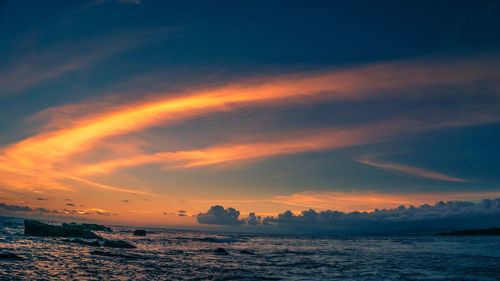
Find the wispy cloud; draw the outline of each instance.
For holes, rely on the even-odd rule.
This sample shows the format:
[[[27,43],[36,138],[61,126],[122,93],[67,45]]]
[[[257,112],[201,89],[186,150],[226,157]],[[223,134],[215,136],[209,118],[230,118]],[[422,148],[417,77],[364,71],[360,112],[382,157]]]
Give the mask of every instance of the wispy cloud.
[[[465,182],[469,180],[461,178],[451,176],[438,172],[416,167],[414,167],[402,164],[386,162],[376,161],[369,157],[364,157],[356,160],[360,163],[374,167],[390,171],[398,172],[413,175],[419,177],[437,180],[443,181],[456,182]]]
[[[394,123],[375,124],[370,126],[364,126],[357,128],[316,130],[309,130],[264,136],[260,136],[266,140],[247,143],[232,143],[210,147],[201,150],[179,151],[159,153],[148,155],[142,155],[121,159],[116,159],[93,165],[86,165],[77,171],[78,174],[87,175],[91,174],[108,173],[120,168],[156,163],[175,168],[191,168],[247,161],[282,155],[342,148],[373,142],[382,141],[392,134],[398,128],[406,127],[405,122],[400,124]]]
[[[354,68],[312,73],[301,73],[283,76],[254,78],[215,87],[192,90],[176,94],[168,93],[153,93],[147,102],[131,102],[102,108],[97,112],[73,118],[71,122],[58,126],[55,130],[43,131],[33,136],[3,148],[0,155],[0,174],[5,175],[1,180],[3,184],[26,188],[54,188],[71,189],[70,185],[60,182],[70,180],[100,188],[128,192],[128,189],[102,184],[73,173],[75,164],[69,160],[73,156],[91,152],[95,145],[110,137],[127,135],[155,126],[166,126],[202,115],[252,106],[267,106],[299,102],[313,103],[325,100],[363,100],[380,96],[397,95],[398,91],[392,90],[441,85],[465,85],[486,81],[500,81],[498,65],[493,63],[490,57],[477,57],[468,59],[432,62],[412,61],[369,65]],[[389,121],[382,125],[370,125],[316,133],[309,136],[299,135],[285,139],[258,140],[250,143],[234,143],[211,146],[205,149],[163,152],[116,159],[97,164],[91,163],[82,171],[112,171],[117,168],[150,163],[170,162],[176,167],[199,167],[235,161],[243,161],[293,153],[331,149],[376,142],[396,134],[425,129],[459,126],[475,123],[490,122],[499,118],[488,116],[472,117],[468,116],[463,119],[449,119],[436,122],[409,120],[405,128],[386,129],[400,121]],[[425,95],[424,91],[415,94]]]
[[[26,48],[26,50],[4,62],[0,67],[0,86],[2,89],[0,97],[22,92],[43,85],[48,82],[53,81],[66,75],[79,71],[83,71],[92,68],[95,64],[100,63],[106,59],[144,44],[150,39],[155,32],[149,31],[137,31],[132,38],[129,34],[106,36],[108,37],[92,38],[78,42],[66,43],[61,43],[42,48]],[[165,32],[161,30],[155,33]]]
[[[449,128],[478,124],[493,121],[489,118],[479,119],[474,117],[457,120],[435,120],[431,122],[422,122],[422,120],[396,120],[376,123],[360,126],[353,126],[341,128],[307,129],[298,131],[260,135],[259,140],[252,142],[230,142],[209,147],[202,149],[186,150],[148,154],[130,155],[124,158],[117,158],[102,162],[77,166],[73,171],[77,174],[83,176],[111,173],[119,169],[150,164],[157,164],[172,169],[182,169],[197,168],[209,166],[230,167],[236,167],[258,160],[278,156],[310,152],[326,151],[382,142],[399,137],[436,129]],[[408,166],[399,165],[391,163],[390,167],[394,170],[399,169],[400,172],[405,172],[424,177],[464,183],[465,179],[456,178],[435,172]],[[363,164],[374,163],[366,159],[361,159]],[[389,164],[385,163],[385,168],[389,169]]]

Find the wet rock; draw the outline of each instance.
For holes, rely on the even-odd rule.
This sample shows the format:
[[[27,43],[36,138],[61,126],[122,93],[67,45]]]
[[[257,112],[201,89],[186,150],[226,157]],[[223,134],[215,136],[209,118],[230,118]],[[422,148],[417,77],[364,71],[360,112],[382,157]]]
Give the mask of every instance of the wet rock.
[[[238,242],[239,240],[234,238],[226,237],[205,237],[201,238],[192,238],[193,241],[207,242],[212,243],[229,243]]]
[[[229,253],[223,248],[217,248],[214,252],[215,254],[220,255],[229,255]]]
[[[9,252],[0,252],[0,260],[22,260],[25,259],[13,253]]]
[[[135,246],[126,241],[120,240],[105,240],[103,246],[107,247],[116,248],[136,248]]]
[[[254,255],[254,253],[248,250],[242,249],[244,250],[240,250],[240,254],[250,255]]]
[[[146,236],[146,231],[144,230],[135,230],[133,233],[134,236]]]
[[[67,227],[76,228],[84,230],[94,231],[113,232],[111,228],[101,225],[95,224],[91,224],[87,223],[79,224],[73,222],[71,223],[63,223],[63,227]]]
[[[73,237],[89,239],[98,239],[102,240],[103,238],[88,230],[77,227],[75,227],[70,224],[64,224],[60,226],[46,224],[38,221],[32,220],[24,220],[24,224],[25,228],[24,233],[26,235],[46,237]]]
[[[101,245],[99,241],[98,240],[88,241],[80,239],[66,239],[61,241],[72,243],[75,243],[83,245],[91,246],[96,247],[100,247]]]

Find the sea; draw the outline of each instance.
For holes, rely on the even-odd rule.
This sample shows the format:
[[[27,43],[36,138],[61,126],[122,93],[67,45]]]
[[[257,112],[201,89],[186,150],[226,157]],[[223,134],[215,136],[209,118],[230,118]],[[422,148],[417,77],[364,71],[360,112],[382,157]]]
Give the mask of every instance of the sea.
[[[124,240],[136,245],[137,249],[119,249],[89,246],[65,242],[65,238],[47,238],[24,236],[22,220],[0,218],[0,253],[13,253],[23,259],[0,259],[0,280],[500,280],[500,237],[449,237],[430,235],[380,236],[331,236],[250,234],[164,229],[146,229],[149,233],[144,237],[132,235],[136,228],[122,227],[113,227],[114,233],[96,232],[106,238]]]

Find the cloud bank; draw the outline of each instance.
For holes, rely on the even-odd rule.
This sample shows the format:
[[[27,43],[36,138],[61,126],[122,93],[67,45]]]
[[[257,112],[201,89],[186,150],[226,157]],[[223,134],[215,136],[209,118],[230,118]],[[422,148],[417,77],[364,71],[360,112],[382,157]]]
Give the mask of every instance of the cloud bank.
[[[341,234],[387,234],[410,233],[431,233],[442,230],[478,227],[488,227],[500,225],[500,198],[495,199],[484,199],[478,202],[466,201],[450,201],[446,202],[440,201],[433,205],[425,204],[418,207],[412,206],[402,206],[391,209],[376,209],[370,212],[344,212],[328,210],[319,212],[312,209],[302,211],[299,215],[288,210],[275,216],[260,217],[251,212],[247,218],[239,219],[239,211],[232,208],[225,209],[221,206],[214,206],[205,214],[199,214],[197,218],[200,224],[232,225],[242,225],[267,227],[271,230],[280,230],[286,232],[302,232]]]

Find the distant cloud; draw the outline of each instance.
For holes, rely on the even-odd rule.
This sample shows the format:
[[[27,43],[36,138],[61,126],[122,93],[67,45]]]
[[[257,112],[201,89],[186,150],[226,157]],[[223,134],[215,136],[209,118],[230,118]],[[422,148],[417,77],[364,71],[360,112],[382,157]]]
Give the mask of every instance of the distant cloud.
[[[75,206],[75,204],[71,203],[67,203],[66,206]]]
[[[130,201],[128,200],[122,200],[122,202],[126,203],[130,203]]]
[[[233,208],[229,208],[225,209],[221,206],[217,205],[212,207],[205,213],[201,213],[196,216],[197,221],[201,224],[224,225],[238,225],[243,223],[243,221],[238,219],[240,212]]]
[[[40,213],[57,213],[61,212],[57,210],[52,210],[45,208],[39,207],[41,208],[38,208],[34,209],[35,212]]]
[[[65,215],[69,215],[67,214],[76,215],[97,215],[106,216],[117,215],[108,211],[98,208],[78,209],[70,209],[72,210],[65,209],[61,210],[51,209],[40,207],[36,208],[22,205],[13,205],[2,203],[0,203],[0,210],[11,212],[23,212],[35,214],[42,214]],[[68,203],[68,207],[69,206],[74,204]]]
[[[42,201],[46,201],[49,199],[45,198],[39,197],[35,199],[38,199],[36,200]]]
[[[363,233],[391,233],[414,232],[431,232],[443,229],[458,229],[466,227],[490,227],[500,224],[500,198],[495,199],[485,199],[477,203],[469,201],[452,201],[446,202],[440,201],[433,205],[424,204],[418,207],[410,206],[401,206],[397,208],[380,210],[376,209],[371,212],[344,212],[327,210],[318,212],[312,209],[306,210],[297,215],[288,210],[275,216],[262,218],[251,212],[246,219],[238,220],[239,211],[231,208],[225,209],[221,206],[214,206],[205,214],[199,214],[197,218],[199,223],[206,224],[229,225],[238,225],[245,224],[254,226],[259,225],[273,226],[285,230],[295,232],[317,232],[348,233],[356,232]]]
[[[33,209],[27,206],[19,205],[12,205],[1,203],[0,204],[0,209],[7,211],[20,212],[29,212],[33,211]]]
[[[261,224],[261,217],[256,215],[254,212],[250,212],[247,219],[246,217],[246,221],[245,219],[246,224],[251,225],[256,225]]]

